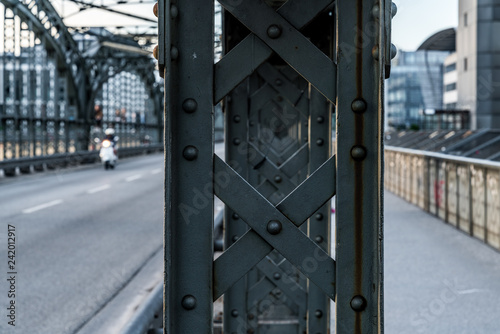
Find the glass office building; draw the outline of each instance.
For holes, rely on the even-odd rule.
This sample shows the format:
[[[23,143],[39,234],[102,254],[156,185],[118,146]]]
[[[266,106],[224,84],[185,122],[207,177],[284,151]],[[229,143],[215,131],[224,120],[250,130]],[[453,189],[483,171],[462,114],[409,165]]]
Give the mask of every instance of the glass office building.
[[[395,129],[424,129],[429,127],[427,115],[435,113],[435,110],[443,109],[443,64],[450,51],[430,50],[418,50],[420,51],[410,52],[400,51],[392,63],[391,77],[386,83],[386,109],[387,127]]]

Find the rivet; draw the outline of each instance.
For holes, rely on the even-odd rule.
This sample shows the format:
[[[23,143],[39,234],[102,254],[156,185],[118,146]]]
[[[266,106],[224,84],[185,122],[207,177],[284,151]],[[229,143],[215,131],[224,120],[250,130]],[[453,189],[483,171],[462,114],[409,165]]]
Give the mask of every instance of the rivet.
[[[393,44],[391,42],[391,46],[390,55],[391,59],[394,59],[396,56],[398,52],[398,51],[397,47]]]
[[[172,46],[170,51],[171,57],[172,60],[176,60],[178,58],[179,54],[179,53],[178,49],[174,46]]]
[[[254,314],[250,313],[249,313],[247,317],[248,317],[249,320],[253,320],[255,318]]]
[[[276,78],[275,83],[277,86],[281,86],[283,83],[281,79],[277,79]]]
[[[323,316],[323,312],[322,311],[318,309],[318,310],[315,311],[315,315],[317,318],[321,318]]]
[[[235,242],[239,239],[239,237],[235,235],[234,237],[233,235],[232,241]]]
[[[155,17],[158,17],[158,3],[156,2],[153,7],[153,13]]]
[[[275,280],[279,280],[281,278],[281,274],[277,272],[275,273],[274,273],[273,277]]]
[[[363,311],[366,307],[366,301],[364,297],[359,295],[358,295],[354,297],[353,297],[350,303],[352,309],[358,312],[359,312]]]
[[[267,230],[270,234],[275,235],[279,234],[280,233],[282,229],[282,225],[281,222],[274,220],[270,221],[269,221],[267,225]]]
[[[323,241],[323,237],[319,235],[315,237],[315,241],[318,243],[324,242]]]
[[[354,100],[351,105],[351,108],[354,112],[361,113],[365,112],[367,109],[367,105],[363,98],[358,98]]]
[[[170,14],[172,18],[176,18],[178,15],[178,9],[176,5],[172,5],[170,9]]]
[[[398,7],[397,6],[393,1],[391,7],[391,13],[393,18],[397,13],[398,11]]]
[[[196,147],[192,146],[186,146],[183,151],[183,155],[186,160],[192,161],[196,159],[198,155],[198,150]]]
[[[379,46],[377,45],[373,47],[372,51],[372,55],[375,60],[379,60],[380,56]]]
[[[233,118],[233,119],[235,123],[239,123],[241,121],[241,117],[239,115],[235,115]]]
[[[239,219],[239,215],[237,213],[233,213],[232,217],[234,220],[238,220]]]
[[[153,50],[153,56],[157,61],[159,57],[158,52],[159,52],[158,47],[159,49],[158,45],[156,45]]]
[[[320,116],[317,117],[317,122],[321,124],[322,123],[324,122],[324,117]]]
[[[188,113],[192,113],[197,110],[197,104],[196,100],[192,99],[193,98],[188,98],[183,101],[182,107],[184,111]]]
[[[359,161],[361,161],[365,159],[367,154],[366,148],[362,146],[358,145],[356,146],[354,146],[351,150],[351,156],[354,160]]]
[[[267,30],[267,34],[271,39],[275,39],[280,37],[282,32],[280,27],[274,24],[273,24],[269,26]]]
[[[195,297],[191,295],[187,295],[183,297],[182,301],[182,305],[184,309],[188,310],[192,310],[195,308],[196,308],[197,301]]]
[[[280,183],[282,180],[281,176],[277,175],[274,177],[274,181],[277,183]]]
[[[318,213],[315,215],[315,219],[319,221],[323,219],[323,215],[322,213]]]
[[[233,140],[233,144],[237,146],[241,143],[241,140],[238,138],[234,138]]]
[[[231,312],[231,316],[234,317],[238,317],[239,313],[236,309],[233,309]]]
[[[324,142],[324,140],[322,139],[317,139],[316,144],[319,146],[323,146]]]

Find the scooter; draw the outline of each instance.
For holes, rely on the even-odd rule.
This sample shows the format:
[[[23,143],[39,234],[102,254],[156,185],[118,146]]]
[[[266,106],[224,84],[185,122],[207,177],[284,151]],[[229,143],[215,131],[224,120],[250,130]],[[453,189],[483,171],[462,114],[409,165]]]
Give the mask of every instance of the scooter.
[[[114,146],[112,141],[108,139],[104,139],[101,144],[100,152],[99,155],[104,166],[105,170],[112,169],[114,169],[118,158],[116,154],[116,150]]]

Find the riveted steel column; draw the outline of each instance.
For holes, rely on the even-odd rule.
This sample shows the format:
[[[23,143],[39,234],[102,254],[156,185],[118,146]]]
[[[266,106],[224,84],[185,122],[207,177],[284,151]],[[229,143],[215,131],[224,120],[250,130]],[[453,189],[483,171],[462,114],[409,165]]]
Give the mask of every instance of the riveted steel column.
[[[243,177],[247,180],[249,167],[247,162],[248,144],[248,80],[246,80],[234,89],[225,101],[225,157],[228,164],[236,170]],[[244,276],[230,289],[224,295],[224,332],[229,333],[246,333],[247,329],[247,276]],[[247,225],[239,217],[236,213],[227,206],[225,206],[224,228],[225,232],[224,237],[224,248],[227,249],[243,235],[248,229]]]
[[[311,85],[309,94],[310,102],[309,139],[309,174],[311,174],[325,162],[331,156],[331,120],[332,110],[331,104]],[[323,334],[329,333],[330,311],[330,299],[326,296],[322,290],[312,283],[308,281],[308,333]],[[330,204],[326,204],[319,210],[315,213],[309,221],[308,232],[309,237],[324,249],[330,255],[330,246],[331,244],[330,235],[331,208]]]
[[[385,2],[376,0],[336,0],[338,33],[337,50],[338,81],[337,118],[337,180],[336,215],[336,258],[337,262],[336,283],[336,333],[382,333],[381,287],[382,225],[382,172],[383,84],[385,61],[383,26],[385,11]]]
[[[165,154],[166,158],[165,179],[165,274],[164,325],[166,333],[175,334],[205,334],[212,333],[212,314],[213,306],[212,297],[213,225],[213,185],[212,181],[213,159],[213,130],[214,126],[213,111],[213,31],[214,9],[213,2],[200,0],[179,0],[177,1],[159,1],[159,7],[161,39],[160,62],[165,68]]]

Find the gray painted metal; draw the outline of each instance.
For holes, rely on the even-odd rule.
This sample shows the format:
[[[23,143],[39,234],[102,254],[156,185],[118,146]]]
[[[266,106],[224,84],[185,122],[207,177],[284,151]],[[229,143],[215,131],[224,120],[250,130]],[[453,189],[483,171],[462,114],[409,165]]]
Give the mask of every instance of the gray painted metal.
[[[223,7],[224,57],[213,66],[213,6],[200,0],[189,1],[159,1],[159,66],[164,73],[166,87],[165,142],[166,146],[165,223],[165,331],[169,333],[212,333],[212,302],[224,296],[224,331],[228,333],[328,333],[329,328],[330,299],[336,302],[336,333],[383,333],[382,264],[382,171],[383,79],[390,63],[391,47],[387,47],[390,29],[391,2],[369,1],[313,1],[219,1]],[[225,251],[213,261],[212,238],[213,204],[214,194],[225,203],[224,232]],[[224,98],[226,152],[225,161],[213,153],[213,106]],[[337,193],[336,260],[330,256],[330,200]],[[331,156],[332,103],[337,103],[336,156]],[[338,30],[336,39],[334,30],[335,22]]]

